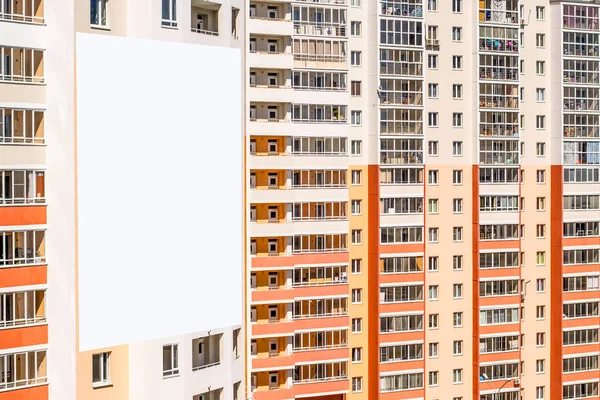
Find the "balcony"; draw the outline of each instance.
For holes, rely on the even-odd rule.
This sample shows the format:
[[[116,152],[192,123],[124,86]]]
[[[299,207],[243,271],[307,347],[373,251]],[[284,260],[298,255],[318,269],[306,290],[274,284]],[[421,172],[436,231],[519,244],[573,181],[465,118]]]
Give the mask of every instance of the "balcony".
[[[415,4],[418,2],[412,2],[404,0],[385,0],[381,2],[380,15],[387,16],[394,16],[406,18],[408,17],[417,18],[423,18],[423,9],[421,4]]]
[[[479,50],[486,52],[500,52],[517,54],[519,51],[519,47],[518,28],[506,28],[486,26],[480,26],[479,33]]]
[[[295,386],[296,385],[325,382],[340,381],[348,380],[347,369],[347,361],[337,361],[339,362],[321,363],[315,363],[295,366],[293,381]]]
[[[293,42],[293,51],[294,67],[300,68],[347,69],[347,41],[338,39],[316,39],[300,37],[294,37]]]
[[[320,4],[331,5],[340,5],[344,6],[347,5],[347,0],[294,0],[296,1],[303,2],[307,2]]]
[[[46,262],[45,251],[45,230],[30,230],[28,231],[0,231],[0,268],[5,267],[34,265],[41,264]]]
[[[347,100],[347,95],[348,85],[346,72],[310,71],[293,71],[293,86],[295,93],[296,102],[301,103],[311,103],[314,99],[315,93],[312,91],[319,91],[319,96],[323,102],[330,104],[342,103]]]
[[[329,8],[310,6],[298,5],[294,5],[292,13],[293,15],[293,26],[295,35],[319,36],[334,37],[346,37],[347,10],[343,8]]]
[[[348,316],[348,298],[344,297],[339,298],[316,299],[295,301],[294,305],[293,316],[294,320],[314,318],[335,317],[344,316]]]
[[[222,334],[218,334],[214,335],[210,335],[198,338],[192,340],[192,348],[194,349],[192,353],[192,370],[196,371],[220,365],[221,361]]]
[[[253,397],[259,399],[263,399],[259,394],[261,392],[273,392],[273,394],[277,393],[276,397],[269,396],[263,398],[268,400],[274,399],[293,398],[293,393],[285,397],[280,396],[284,396],[283,392],[289,392],[290,387],[287,385],[288,371],[282,370],[281,371],[259,372],[251,373],[250,388],[253,393],[257,393]]]
[[[419,139],[380,139],[380,160],[381,164],[390,165],[419,165],[423,163],[423,141]]]
[[[23,48],[7,47],[0,47],[0,57],[3,61],[0,65],[0,81],[18,83],[35,83],[40,84],[45,82],[44,77],[44,50],[40,50],[27,48]]]
[[[0,144],[42,144],[45,142],[44,133],[44,110],[21,109],[0,108]]]
[[[294,272],[292,286],[295,288],[319,286],[328,285],[344,285],[348,284],[347,273],[347,265],[341,265],[339,266],[309,267],[295,267]]]
[[[294,123],[313,124],[325,123],[332,124],[347,123],[347,106],[343,105],[328,105],[306,104],[294,104],[292,108],[292,120]]]
[[[45,290],[39,290],[35,291],[13,292],[4,293],[0,293],[0,329],[6,328],[21,327],[36,325],[46,322]]]
[[[219,389],[212,390],[196,395],[193,396],[193,400],[221,400],[223,397],[223,388],[219,388]]]
[[[599,29],[599,24],[598,7],[593,5],[588,6],[583,4],[574,5],[570,4],[563,4],[563,29],[587,30],[598,31]]]
[[[12,170],[4,171],[0,170],[0,178],[4,185],[0,185],[0,205],[42,204],[45,204],[45,175],[44,171],[23,170]]]
[[[47,367],[46,350],[34,350],[16,353],[0,354],[0,366],[3,366],[2,377],[0,381],[0,392],[39,385],[47,382]]]
[[[221,9],[221,4],[205,0],[192,0],[191,5],[191,32],[212,36],[220,36],[219,30]]]
[[[21,1],[17,0],[8,0],[0,3],[0,20],[4,20],[16,22],[21,22],[37,24],[44,24],[44,0],[25,0]]]
[[[293,29],[292,22],[288,15],[286,15],[278,10],[268,10],[270,11],[274,11],[274,13],[270,13],[255,15],[250,14],[248,25],[248,31],[253,34],[262,35],[291,37],[293,33]]]

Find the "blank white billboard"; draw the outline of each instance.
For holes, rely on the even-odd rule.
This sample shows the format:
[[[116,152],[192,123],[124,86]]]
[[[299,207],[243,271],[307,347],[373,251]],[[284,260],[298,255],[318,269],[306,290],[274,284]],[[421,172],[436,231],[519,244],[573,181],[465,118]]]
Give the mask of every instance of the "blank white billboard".
[[[241,59],[240,50],[226,48],[78,33],[76,39],[78,255],[79,283],[79,334],[81,351],[242,324],[243,224],[243,188]]]

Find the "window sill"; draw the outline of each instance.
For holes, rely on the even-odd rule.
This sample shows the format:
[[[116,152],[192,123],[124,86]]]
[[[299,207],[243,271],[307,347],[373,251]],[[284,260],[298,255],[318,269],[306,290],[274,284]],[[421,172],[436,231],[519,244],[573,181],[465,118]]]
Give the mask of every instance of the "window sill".
[[[98,389],[107,387],[111,387],[113,386],[112,382],[95,382],[97,383],[92,383],[93,390],[94,389]]]
[[[165,376],[163,376],[163,379],[167,379],[176,378],[180,376],[180,374],[178,373],[174,374]]]
[[[90,24],[90,28],[92,29],[99,30],[107,31],[111,31],[110,25],[109,27],[108,25],[106,26],[100,25]]]

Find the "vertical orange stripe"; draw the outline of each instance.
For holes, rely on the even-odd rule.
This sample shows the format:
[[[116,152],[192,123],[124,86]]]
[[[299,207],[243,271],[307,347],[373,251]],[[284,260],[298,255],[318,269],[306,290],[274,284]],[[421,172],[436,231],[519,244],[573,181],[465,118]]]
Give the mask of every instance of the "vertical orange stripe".
[[[552,165],[550,169],[551,194],[550,203],[550,242],[550,293],[552,293],[550,303],[550,337],[546,338],[547,344],[556,343],[549,348],[550,354],[550,400],[562,400],[562,346],[556,344],[562,343],[562,273],[563,247],[562,249],[563,217],[563,174],[561,165]]]
[[[473,389],[473,399],[479,399],[479,312],[478,308],[479,290],[478,275],[479,267],[479,177],[479,170],[477,165],[473,165],[472,168],[472,268],[472,327],[472,361],[473,365],[472,369]]]
[[[368,239],[368,283],[369,287],[368,294],[368,344],[370,349],[368,362],[370,366],[368,377],[368,399],[379,399],[379,332],[380,328],[379,323],[379,272],[380,210],[380,191],[379,165],[368,165],[368,228],[369,232]]]

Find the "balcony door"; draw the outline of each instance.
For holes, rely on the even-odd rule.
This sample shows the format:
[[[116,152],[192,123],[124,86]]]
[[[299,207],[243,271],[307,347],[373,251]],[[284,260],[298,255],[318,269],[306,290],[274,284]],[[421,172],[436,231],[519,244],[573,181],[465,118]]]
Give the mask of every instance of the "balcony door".
[[[269,273],[268,278],[268,284],[269,288],[276,288],[279,286],[278,283],[278,274],[276,273]]]
[[[278,339],[270,339],[269,344],[269,355],[272,356],[276,356],[279,354],[278,343]]]
[[[278,316],[278,310],[277,306],[269,306],[268,313],[269,311],[268,317],[269,321],[276,321],[279,319]]]
[[[256,274],[254,273],[252,273],[250,279],[251,290],[252,289],[256,289]]]
[[[270,388],[274,389],[279,387],[279,385],[278,372],[270,372],[269,375],[269,388]]]

